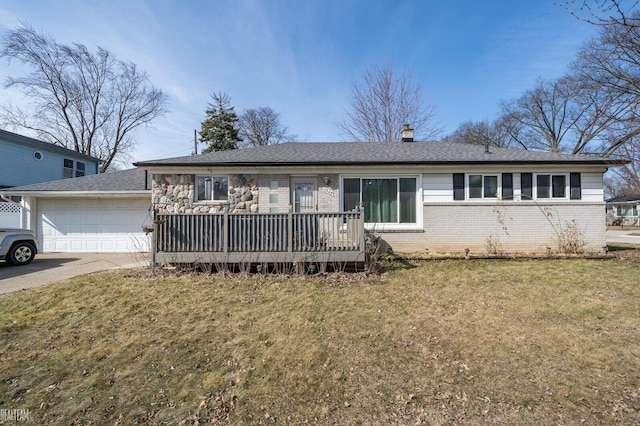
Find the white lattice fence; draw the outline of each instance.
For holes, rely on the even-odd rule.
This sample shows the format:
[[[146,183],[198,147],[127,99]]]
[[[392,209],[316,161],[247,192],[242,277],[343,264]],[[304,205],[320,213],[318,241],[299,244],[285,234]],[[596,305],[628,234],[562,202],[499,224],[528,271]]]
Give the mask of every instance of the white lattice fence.
[[[11,202],[0,202],[0,227],[15,228],[19,228],[21,224],[20,217],[21,219],[22,208],[19,204]]]

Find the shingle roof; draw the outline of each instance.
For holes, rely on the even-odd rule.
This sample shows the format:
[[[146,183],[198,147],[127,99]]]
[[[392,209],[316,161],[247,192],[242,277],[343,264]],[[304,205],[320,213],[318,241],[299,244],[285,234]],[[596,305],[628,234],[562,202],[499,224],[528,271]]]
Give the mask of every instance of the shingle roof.
[[[593,164],[621,164],[620,160],[601,157],[530,151],[514,149],[490,147],[488,154],[483,145],[458,144],[439,142],[313,142],[290,142],[276,145],[216,152],[198,155],[138,162],[133,164],[139,167],[188,166],[232,166],[271,165],[275,166],[294,165],[355,165],[410,164],[466,164],[511,163],[515,164],[570,163]]]
[[[640,194],[636,194],[638,195],[627,195],[619,196],[607,199],[606,202],[609,203],[627,203],[640,202]]]
[[[117,192],[144,191],[149,189],[151,185],[145,185],[145,181],[147,173],[143,169],[136,168],[125,170],[74,178],[9,188],[2,191],[6,193],[21,193],[54,191],[59,192],[109,192],[113,193]]]
[[[0,141],[4,141],[29,146],[35,149],[39,149],[50,152],[56,152],[63,155],[73,156],[77,158],[83,158],[91,162],[100,162],[99,158],[80,153],[48,142],[40,141],[40,140],[25,136],[0,129]]]

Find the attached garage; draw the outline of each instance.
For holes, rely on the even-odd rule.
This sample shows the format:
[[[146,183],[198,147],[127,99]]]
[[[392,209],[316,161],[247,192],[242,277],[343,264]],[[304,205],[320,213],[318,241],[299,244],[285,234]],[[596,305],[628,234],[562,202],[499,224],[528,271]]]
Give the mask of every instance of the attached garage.
[[[149,211],[151,193],[147,188],[147,173],[139,168],[121,171],[12,188],[3,191],[4,195],[22,195],[22,214],[20,227],[35,230],[43,252],[62,252],[71,253],[144,252],[149,251],[151,236],[144,233],[142,228],[151,226],[151,216]]]
[[[149,204],[149,199],[89,198],[59,198],[49,199],[43,198],[38,202],[37,233],[43,252],[125,252],[148,251],[149,247],[148,238],[142,231],[142,226],[151,224],[148,210]]]

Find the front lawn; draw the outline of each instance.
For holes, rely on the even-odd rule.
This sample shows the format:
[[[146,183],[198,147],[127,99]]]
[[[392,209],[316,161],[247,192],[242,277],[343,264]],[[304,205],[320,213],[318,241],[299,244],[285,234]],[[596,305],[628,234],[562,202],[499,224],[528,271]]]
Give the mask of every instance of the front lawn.
[[[0,408],[27,410],[33,424],[305,424],[582,424],[640,424],[640,264],[626,261],[573,259],[524,261],[456,260],[398,263],[380,279],[344,279],[255,277],[248,279],[200,275],[147,278],[138,270],[94,274],[0,298]]]

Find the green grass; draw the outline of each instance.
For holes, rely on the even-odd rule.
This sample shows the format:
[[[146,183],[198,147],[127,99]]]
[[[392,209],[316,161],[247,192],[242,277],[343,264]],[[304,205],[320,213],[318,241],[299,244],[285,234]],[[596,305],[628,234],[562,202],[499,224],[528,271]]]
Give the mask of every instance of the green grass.
[[[253,424],[290,423],[335,424],[636,424],[640,422],[640,264],[626,261],[573,259],[524,261],[460,260],[397,263],[383,276],[374,280],[258,277],[246,279],[199,275],[146,278],[138,270],[93,274],[0,298],[0,408],[27,409],[36,424]]]

